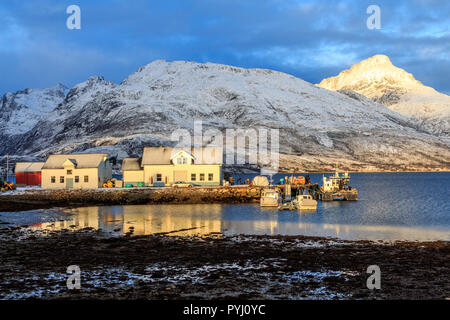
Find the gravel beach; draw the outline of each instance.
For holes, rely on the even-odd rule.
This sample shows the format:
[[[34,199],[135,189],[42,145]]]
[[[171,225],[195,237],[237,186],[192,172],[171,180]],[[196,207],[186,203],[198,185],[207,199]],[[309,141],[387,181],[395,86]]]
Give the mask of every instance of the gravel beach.
[[[102,237],[97,230],[85,229],[80,231],[36,232],[26,228],[12,227],[0,229],[0,299],[7,299],[251,299],[445,299],[450,297],[450,244],[446,242],[395,242],[346,241],[298,236],[244,236],[224,237],[220,234],[213,234],[203,237],[175,237],[165,234],[146,236],[134,236],[131,228],[125,237]],[[369,276],[366,272],[369,265],[378,265],[381,270],[381,290],[368,290],[366,283]],[[66,272],[69,265],[78,265],[81,271],[81,289],[67,290],[66,282],[69,276]]]

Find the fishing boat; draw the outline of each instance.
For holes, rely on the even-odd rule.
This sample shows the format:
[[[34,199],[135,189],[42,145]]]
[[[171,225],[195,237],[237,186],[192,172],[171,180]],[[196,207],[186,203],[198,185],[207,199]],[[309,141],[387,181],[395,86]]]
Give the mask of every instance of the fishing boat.
[[[335,174],[329,177],[323,177],[323,185],[321,188],[321,199],[324,201],[331,201],[336,199],[351,200],[358,200],[358,192],[356,188],[350,187],[349,183],[350,179],[350,175],[346,172],[341,175],[336,171]]]
[[[278,207],[281,202],[281,195],[279,191],[275,189],[264,189],[261,194],[260,202],[260,206],[263,207]]]
[[[299,196],[298,194],[295,200],[295,208],[298,210],[316,210],[317,208],[317,201],[313,199],[314,198],[310,195],[306,195],[300,194]]]

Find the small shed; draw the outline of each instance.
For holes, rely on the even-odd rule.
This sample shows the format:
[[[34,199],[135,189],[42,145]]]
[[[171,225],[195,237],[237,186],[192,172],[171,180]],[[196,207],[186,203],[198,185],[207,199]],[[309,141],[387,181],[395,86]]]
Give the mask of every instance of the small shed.
[[[15,167],[16,181],[16,185],[31,186],[41,185],[41,170],[45,162],[17,162]]]

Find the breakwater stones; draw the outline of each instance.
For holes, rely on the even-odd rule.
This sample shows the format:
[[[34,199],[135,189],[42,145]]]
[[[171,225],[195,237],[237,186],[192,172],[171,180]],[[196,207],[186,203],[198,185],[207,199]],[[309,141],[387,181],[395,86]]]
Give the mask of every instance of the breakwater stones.
[[[17,207],[10,210],[26,205],[48,206],[101,205],[142,204],[160,204],[169,203],[190,204],[213,203],[237,203],[256,202],[260,199],[262,187],[238,186],[240,187],[201,187],[179,188],[137,188],[97,189],[72,189],[44,190],[42,189],[17,191],[7,195],[0,196],[0,208],[5,209],[12,207]]]
[[[261,187],[195,187],[193,188],[169,188],[155,189],[151,197],[151,201],[154,203],[242,203],[259,201],[261,194]]]

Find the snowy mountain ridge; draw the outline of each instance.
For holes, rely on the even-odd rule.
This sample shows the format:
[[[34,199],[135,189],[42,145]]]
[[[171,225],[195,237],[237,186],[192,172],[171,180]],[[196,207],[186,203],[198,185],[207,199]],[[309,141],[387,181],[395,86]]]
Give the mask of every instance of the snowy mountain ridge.
[[[339,75],[322,80],[317,86],[331,90],[353,90],[373,100],[382,104],[399,113],[412,118],[419,122],[423,127],[430,131],[439,135],[450,136],[450,96],[438,92],[434,89],[424,85],[419,81],[415,79],[413,75],[400,68],[394,66],[386,55],[376,55],[352,66],[350,69],[342,71]]]
[[[13,93],[7,93],[0,99],[0,130],[5,131],[12,135],[22,134],[32,129],[37,122],[50,113],[63,101],[68,91],[66,87],[61,84],[58,84],[52,87],[43,89],[27,89]]]
[[[32,129],[19,135],[11,135],[4,132],[0,139],[6,142],[0,145],[0,153],[33,156],[41,159],[51,153],[68,152],[107,152],[120,158],[141,155],[143,146],[169,145],[174,143],[171,139],[171,133],[178,129],[192,129],[195,120],[203,121],[203,129],[254,128],[279,129],[280,139],[281,167],[299,170],[326,170],[334,168],[337,161],[342,169],[355,170],[413,170],[419,168],[426,170],[449,168],[449,140],[426,133],[413,121],[353,91],[343,90],[336,92],[323,89],[293,76],[272,70],[239,68],[220,64],[156,60],[142,67],[118,84],[106,81],[101,77],[92,77],[70,89],[65,98],[44,118],[40,119]]]

